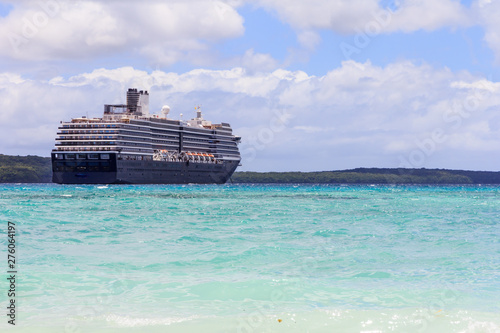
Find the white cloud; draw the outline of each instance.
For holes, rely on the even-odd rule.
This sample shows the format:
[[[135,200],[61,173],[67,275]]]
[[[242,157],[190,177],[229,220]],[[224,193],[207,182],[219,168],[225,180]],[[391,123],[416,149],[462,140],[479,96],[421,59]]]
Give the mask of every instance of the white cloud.
[[[321,38],[318,33],[317,33],[313,31],[303,31],[299,33],[297,37],[300,44],[301,45],[306,49],[311,51],[315,49],[320,43],[321,42]]]
[[[7,86],[10,84],[19,84],[24,82],[26,80],[22,78],[21,75],[13,73],[0,73],[0,88],[3,86]]]
[[[455,28],[472,24],[471,14],[469,10],[465,7],[457,0],[407,0],[401,2],[400,6],[394,13],[390,22],[387,27],[387,31],[398,31],[409,32],[416,31],[421,29],[431,31],[444,27],[448,27]]]
[[[253,49],[248,49],[245,53],[240,61],[242,66],[246,69],[255,72],[267,72],[272,70],[276,68],[278,64],[276,60],[269,54],[255,53]]]
[[[153,63],[170,64],[186,57],[195,57],[192,53],[203,52],[207,47],[206,41],[212,41],[241,36],[244,30],[242,18],[233,7],[222,1],[172,1],[168,2],[156,1],[141,2],[99,1],[73,1],[49,0],[47,1],[23,1],[14,3],[14,9],[5,17],[0,17],[0,30],[4,34],[0,40],[0,55],[16,59],[31,60],[74,59],[83,59],[94,56],[105,56],[124,51],[146,55]]]
[[[361,0],[357,1],[341,0],[311,0],[306,2],[299,0],[292,0],[284,2],[280,0],[262,0],[256,2],[261,6],[276,11],[282,20],[288,23],[299,30],[319,29],[332,29],[344,33],[352,32],[354,28],[359,27],[371,19],[371,14],[379,8],[376,0]]]
[[[398,6],[395,10],[382,8],[379,0],[313,0],[309,1],[291,0],[284,2],[280,0],[261,0],[257,2],[264,7],[276,11],[282,20],[288,23],[300,31],[314,29],[330,29],[337,32],[349,34],[363,32],[381,33],[399,31],[409,32],[422,29],[427,30],[433,30],[443,27],[455,27],[469,24],[469,15],[466,8],[457,0],[405,0],[397,1]]]
[[[54,143],[55,130],[59,121],[82,115],[100,116],[103,104],[124,102],[126,89],[132,87],[151,90],[151,112],[157,112],[165,103],[172,107],[171,118],[183,113],[185,118],[191,117],[197,104],[202,104],[205,117],[209,120],[231,122],[236,133],[242,136],[243,170],[326,170],[365,166],[398,167],[402,158],[408,160],[416,150],[425,155],[422,164],[413,166],[488,169],[496,169],[500,158],[497,153],[500,142],[500,85],[464,72],[454,73],[447,69],[437,69],[427,65],[416,65],[410,62],[400,62],[383,67],[348,61],[320,78],[298,71],[249,72],[242,68],[227,70],[195,70],[182,74],[159,71],[147,72],[128,67],[113,69],[100,69],[66,78],[57,77],[49,81],[36,81],[8,73],[0,74],[0,108],[5,111],[0,115],[0,131],[1,153],[47,155]],[[475,155],[473,160],[466,158]]]
[[[477,22],[484,27],[485,33],[484,39],[489,46],[494,51],[496,58],[496,63],[500,65],[500,22],[498,18],[500,14],[500,2],[496,1],[482,0],[478,0],[473,3],[472,9],[475,15]]]

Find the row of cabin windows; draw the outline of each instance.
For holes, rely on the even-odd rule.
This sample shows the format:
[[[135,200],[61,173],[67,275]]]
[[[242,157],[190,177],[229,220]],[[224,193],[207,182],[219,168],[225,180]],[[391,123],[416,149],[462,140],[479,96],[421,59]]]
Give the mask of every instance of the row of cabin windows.
[[[81,153],[71,154],[67,154],[55,153],[55,158],[60,160],[63,159],[73,160],[74,159],[94,159],[109,160],[110,158],[110,154],[97,154],[93,153],[87,154]]]
[[[96,125],[98,124],[93,124],[83,123],[85,124],[77,125],[73,124],[69,125],[70,124],[65,124],[61,127],[64,128],[113,128],[120,127],[116,124],[102,124]]]
[[[61,133],[64,134],[114,134],[119,133],[122,131],[114,130],[62,130]]]
[[[102,141],[96,142],[98,141],[88,142],[75,142],[70,141],[66,142],[61,142],[55,145],[58,146],[77,146],[100,145],[116,145],[116,142],[112,141]]]
[[[113,139],[118,138],[115,136],[61,136],[58,138],[66,140],[77,140],[102,139]]]
[[[68,161],[56,161],[53,167],[54,171],[76,172],[87,171],[100,171],[102,172],[111,171],[111,167],[110,162],[106,161],[102,162],[94,162],[72,161],[74,162]]]

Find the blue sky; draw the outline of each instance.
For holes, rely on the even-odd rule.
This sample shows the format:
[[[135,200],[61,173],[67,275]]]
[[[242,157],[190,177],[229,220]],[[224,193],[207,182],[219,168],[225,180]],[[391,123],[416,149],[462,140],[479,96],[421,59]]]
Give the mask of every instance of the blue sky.
[[[270,171],[302,170],[334,170],[358,167],[418,167],[487,170],[500,170],[500,66],[500,2],[488,0],[404,0],[396,1],[356,0],[288,0],[245,0],[130,1],[0,0],[0,108],[0,153],[20,155],[34,154],[49,156],[59,121],[82,115],[99,116],[104,103],[123,102],[126,89],[132,87],[151,90],[151,109],[159,111],[164,104],[171,105],[173,118],[182,113],[188,118],[195,105],[202,105],[206,119],[231,123],[236,133],[242,136],[243,170]]]

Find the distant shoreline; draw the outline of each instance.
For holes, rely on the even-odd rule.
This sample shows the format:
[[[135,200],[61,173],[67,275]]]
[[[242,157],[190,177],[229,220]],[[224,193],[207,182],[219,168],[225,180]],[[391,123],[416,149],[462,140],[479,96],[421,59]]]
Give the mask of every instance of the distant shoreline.
[[[457,185],[500,184],[500,172],[480,171],[451,170],[443,169],[412,169],[390,168],[358,168],[349,170],[333,171],[311,172],[236,172],[232,177],[233,183],[266,183],[289,184],[293,183],[304,184],[382,184],[409,185],[413,184],[418,185]]]
[[[475,171],[440,169],[368,168],[358,168],[349,170],[310,172],[235,172],[228,183],[281,184],[359,184],[428,185],[476,185],[480,184],[489,185],[500,184],[500,172],[488,171]],[[37,156],[14,156],[0,154],[0,183],[51,183],[52,174],[50,158]]]

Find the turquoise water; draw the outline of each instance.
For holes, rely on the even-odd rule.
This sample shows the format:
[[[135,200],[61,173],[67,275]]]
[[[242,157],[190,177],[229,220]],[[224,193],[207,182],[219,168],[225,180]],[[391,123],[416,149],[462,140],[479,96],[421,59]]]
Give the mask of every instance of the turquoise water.
[[[6,309],[2,311],[0,329],[25,332],[500,332],[500,187],[429,187],[228,185],[222,186],[74,186],[17,184],[0,186],[0,227],[6,232],[7,221],[15,221],[17,230],[17,324],[14,330],[7,322]],[[7,276],[7,235],[2,233],[0,244],[2,276]],[[0,283],[0,305],[6,308],[8,283],[3,277]]]

